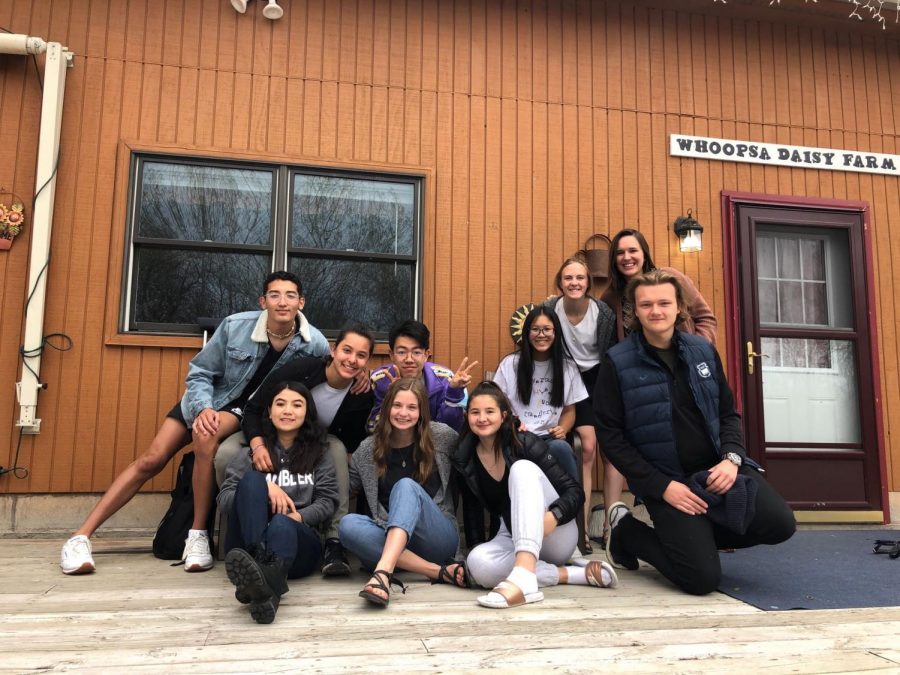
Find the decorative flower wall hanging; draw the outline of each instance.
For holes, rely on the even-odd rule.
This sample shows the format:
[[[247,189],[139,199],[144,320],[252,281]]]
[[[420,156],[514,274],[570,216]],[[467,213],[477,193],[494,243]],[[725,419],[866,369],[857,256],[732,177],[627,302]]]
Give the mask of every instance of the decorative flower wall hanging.
[[[10,205],[0,201],[0,250],[6,250],[10,249],[13,239],[20,234],[25,223],[24,204],[14,193],[5,193],[12,197]],[[4,192],[0,187],[0,195]]]

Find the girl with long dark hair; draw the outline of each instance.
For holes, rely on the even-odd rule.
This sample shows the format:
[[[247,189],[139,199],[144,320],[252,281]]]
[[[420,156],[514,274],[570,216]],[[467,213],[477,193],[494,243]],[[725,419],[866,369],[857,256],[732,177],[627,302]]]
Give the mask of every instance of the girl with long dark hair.
[[[228,466],[226,477],[218,497],[218,505],[228,517],[226,569],[229,579],[236,587],[235,596],[238,601],[248,605],[252,618],[259,623],[272,623],[282,595],[288,591],[287,579],[308,576],[321,563],[322,549],[317,527],[332,516],[337,506],[338,497],[334,463],[325,447],[325,429],[318,423],[315,403],[307,387],[297,382],[286,382],[275,387],[271,396],[265,402],[268,415],[263,424],[264,436],[271,455],[272,469],[264,473],[253,469],[251,451],[240,453]]]
[[[480,605],[493,608],[506,608],[543,600],[543,594],[538,588],[560,584],[578,584],[613,588],[617,583],[615,571],[605,562],[591,561],[582,566],[565,564],[575,553],[578,535],[575,518],[579,516],[585,495],[576,479],[560,467],[542,440],[531,433],[518,431],[511,403],[494,382],[482,382],[472,392],[467,409],[467,425],[453,456],[453,463],[472,492],[490,513],[501,516],[501,526],[495,538],[472,549],[467,559],[468,572],[474,582],[493,591],[477,599]]]
[[[612,308],[616,315],[617,337],[620,342],[630,331],[629,325],[633,315],[633,308],[626,298],[626,289],[630,280],[638,275],[658,269],[652,259],[649,245],[645,237],[638,229],[626,228],[617,233],[611,240],[608,277],[610,283],[600,298]],[[673,268],[665,267],[661,270],[676,277],[682,289],[687,307],[687,317],[679,327],[684,332],[701,335],[714,345],[717,331],[717,320],[709,305],[702,296],[693,281],[681,272]]]
[[[357,555],[365,568],[374,571],[359,595],[370,602],[384,606],[389,603],[395,568],[424,575],[436,583],[448,583],[462,587],[468,586],[465,565],[453,561],[460,542],[451,487],[451,468],[449,454],[457,439],[457,433],[445,424],[430,422],[428,397],[421,379],[403,378],[395,381],[389,386],[380,410],[373,435],[364,441],[352,457],[350,468],[350,492],[362,492],[372,515],[347,514],[338,525],[341,545]]]
[[[531,310],[524,319],[521,340],[518,350],[501,360],[493,380],[509,399],[522,431],[529,431],[543,439],[560,464],[577,480],[581,474],[576,465],[574,453],[566,438],[574,425],[576,403],[588,397],[577,367],[567,354],[558,317],[552,309],[542,305]]]

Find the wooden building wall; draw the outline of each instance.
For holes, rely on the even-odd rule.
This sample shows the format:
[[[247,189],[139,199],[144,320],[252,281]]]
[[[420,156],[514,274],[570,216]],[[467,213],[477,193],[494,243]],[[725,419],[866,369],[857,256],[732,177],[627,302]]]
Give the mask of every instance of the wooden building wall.
[[[491,369],[511,347],[506,324],[514,306],[547,295],[559,261],[592,234],[636,225],[648,235],[657,263],[678,266],[695,280],[720,317],[725,311],[719,190],[867,200],[872,208],[881,387],[891,490],[900,488],[900,386],[897,373],[900,278],[892,262],[900,257],[900,192],[896,178],[669,158],[670,132],[900,153],[894,110],[900,108],[900,86],[890,80],[900,67],[896,29],[872,38],[848,23],[818,26],[776,9],[760,9],[756,19],[709,2],[678,10],[669,2],[374,0],[285,0],[285,18],[273,23],[261,17],[259,1],[240,17],[225,0],[0,0],[0,27],[62,42],[77,54],[67,85],[45,332],[65,332],[76,344],[70,352],[45,351],[41,376],[49,387],[40,397],[41,435],[23,438],[19,464],[29,468],[28,479],[0,478],[0,492],[99,492],[148,444],[166,410],[178,399],[197,340],[117,336],[130,148],[344,166],[421,171],[426,176],[424,318],[433,330],[435,358],[454,367],[467,354]],[[1,186],[32,195],[40,93],[31,59],[0,55]],[[29,244],[27,233],[0,260],[0,415],[0,464],[11,465],[18,438],[15,395]],[[689,207],[706,227],[702,254],[680,255],[669,224]],[[171,472],[149,485],[154,491],[169,488]]]

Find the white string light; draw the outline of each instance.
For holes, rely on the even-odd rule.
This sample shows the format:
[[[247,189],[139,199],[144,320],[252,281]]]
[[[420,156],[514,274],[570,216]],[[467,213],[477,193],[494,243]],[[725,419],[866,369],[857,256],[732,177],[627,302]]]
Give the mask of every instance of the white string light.
[[[852,7],[848,18],[854,18],[861,21],[868,18],[880,24],[884,31],[886,28],[886,18],[883,12],[887,11],[889,13],[893,8],[894,14],[894,23],[900,23],[900,3],[896,0],[846,0]],[[781,0],[770,0],[769,5],[781,4]],[[727,0],[713,0],[714,3],[718,3],[727,4]],[[811,2],[815,4],[818,0],[804,0],[805,5]]]

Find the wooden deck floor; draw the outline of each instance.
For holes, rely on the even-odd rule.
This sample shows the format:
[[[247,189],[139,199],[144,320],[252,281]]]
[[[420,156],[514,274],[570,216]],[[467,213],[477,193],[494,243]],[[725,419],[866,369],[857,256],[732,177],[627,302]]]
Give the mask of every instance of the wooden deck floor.
[[[65,578],[56,566],[60,542],[45,540],[0,540],[0,672],[83,671],[94,673],[358,672],[401,671],[458,672],[492,669],[514,672],[730,672],[813,673],[881,670],[900,672],[900,608],[778,612],[764,612],[720,594],[698,599],[675,591],[649,569],[623,574],[617,591],[572,587],[547,588],[545,602],[508,611],[484,610],[475,604],[476,593],[413,580],[406,595],[397,595],[386,610],[367,607],[356,595],[364,580],[361,574],[346,580],[311,579],[294,582],[272,626],[258,626],[235,600],[221,563],[211,572],[190,575],[151,556],[148,541],[97,540],[95,544],[96,574]]]

